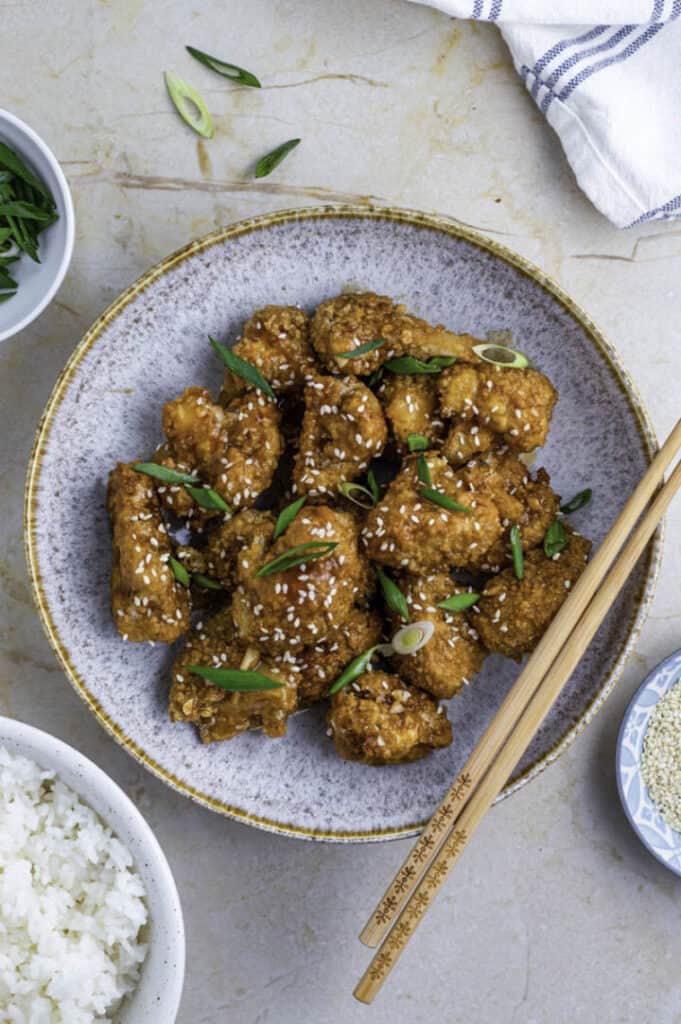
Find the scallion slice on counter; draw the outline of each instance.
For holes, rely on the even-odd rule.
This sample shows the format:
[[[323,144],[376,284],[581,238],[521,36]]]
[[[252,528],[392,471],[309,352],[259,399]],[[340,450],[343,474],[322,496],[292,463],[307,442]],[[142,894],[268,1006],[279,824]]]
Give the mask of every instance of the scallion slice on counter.
[[[473,351],[484,361],[499,367],[508,368],[525,368],[529,366],[529,361],[524,354],[514,349],[499,345],[487,344],[473,346]]]
[[[509,537],[513,560],[513,564],[515,575],[518,580],[522,580],[524,576],[524,558],[519,525],[515,525],[511,528]]]
[[[422,452],[420,452],[417,459],[417,473],[419,481],[428,488],[432,488],[432,480],[426,457]]]
[[[377,574],[383,593],[388,608],[400,616],[408,623],[410,617],[408,606],[405,596],[394,581],[379,567],[377,567]]]
[[[191,46],[187,45],[185,48],[192,57],[218,74],[238,84],[261,89],[261,84],[257,77],[250,72],[236,65],[224,61],[208,54]]]
[[[254,178],[262,178],[268,176],[302,140],[299,138],[289,140],[261,158],[257,163],[254,170]]]
[[[401,628],[393,637],[391,643],[394,650],[397,654],[404,655],[414,654],[428,643],[434,632],[434,623],[429,620],[421,620]]]
[[[463,512],[469,514],[473,511],[468,507],[461,504],[442,492],[432,488],[424,487],[418,492],[421,496],[449,511]]]
[[[203,573],[196,572],[191,574],[191,581],[206,589],[220,591],[224,589],[222,585],[216,580],[203,574]]]
[[[344,481],[338,485],[339,492],[347,499],[361,508],[366,509],[370,509],[374,507],[375,501],[372,491],[366,487],[355,482]]]
[[[191,673],[207,679],[210,683],[223,689],[235,692],[241,692],[269,690],[280,688],[286,684],[276,681],[258,672],[236,669],[216,668],[208,666],[186,665],[186,670]]]
[[[207,510],[212,510],[230,513],[233,511],[225,501],[214,489],[207,487],[198,487],[185,484],[185,489],[199,506]]]
[[[164,76],[167,89],[172,102],[185,123],[204,138],[213,138],[214,128],[212,117],[200,93],[185,80],[173,72],[165,72]]]
[[[131,466],[135,471],[152,477],[165,483],[182,485],[183,484],[200,485],[200,479],[196,476],[192,474],[180,472],[159,464],[153,463],[138,463]]]
[[[209,336],[209,341],[214,350],[227,368],[229,370],[264,393],[274,400],[276,397],[271,387],[257,368],[247,361],[242,359],[228,348]]]
[[[408,449],[410,452],[425,451],[430,447],[430,443],[427,437],[421,434],[414,433],[408,435],[407,440]]]
[[[190,585],[190,575],[187,569],[182,563],[172,556],[169,556],[169,563],[175,579],[184,587],[188,588]]]
[[[335,694],[347,684],[352,682],[361,676],[369,667],[371,660],[377,649],[377,646],[373,646],[366,651],[358,655],[351,661],[329,689],[329,694]]]
[[[544,537],[543,544],[544,552],[547,558],[552,558],[557,554],[564,549],[567,544],[567,537],[565,529],[561,521],[556,519],[548,528]]]
[[[310,542],[294,546],[261,567],[255,575],[261,577],[277,572],[282,572],[301,564],[324,557],[332,552],[337,546],[337,542]]]
[[[470,592],[455,594],[437,604],[437,607],[450,612],[460,612],[469,608],[476,604],[481,597],[480,593]]]
[[[388,360],[383,364],[384,368],[395,374],[434,374],[456,363],[456,357],[450,356],[436,356],[431,358],[427,362],[412,356],[403,356]]]
[[[381,338],[377,338],[361,344],[356,348],[350,351],[342,352],[336,354],[336,358],[349,359],[358,358],[378,348],[386,343],[386,339]]]
[[[379,502],[381,495],[381,491],[374,472],[371,468],[367,473],[367,483],[372,495],[375,505]]]
[[[277,519],[274,531],[273,538],[276,540],[279,536],[285,532],[288,527],[293,521],[306,502],[308,496],[303,496],[287,506],[281,511]]]
[[[587,488],[577,493],[567,502],[560,506],[560,512],[566,516],[575,512],[589,504],[592,498],[592,488]]]

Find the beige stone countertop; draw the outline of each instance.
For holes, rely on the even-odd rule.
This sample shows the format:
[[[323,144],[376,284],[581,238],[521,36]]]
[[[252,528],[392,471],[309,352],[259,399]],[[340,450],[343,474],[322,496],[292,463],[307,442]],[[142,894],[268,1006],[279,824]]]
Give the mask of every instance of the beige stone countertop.
[[[72,184],[78,230],[73,263],[56,301],[29,330],[0,346],[0,712],[31,722],[80,747],[130,793],[155,830],[175,873],[187,918],[188,962],[180,1024],[335,1024],[445,1021],[449,1024],[674,1024],[681,1021],[681,881],[650,858],[634,837],[619,806],[614,775],[615,740],[623,709],[647,670],[681,644],[681,502],[671,507],[661,579],[638,649],[605,707],[567,753],[535,781],[491,812],[373,1008],[354,1002],[351,990],[369,957],[356,938],[366,913],[407,850],[406,842],[359,846],[312,844],[263,833],[214,815],[163,786],[110,740],[72,690],[52,656],[32,605],[21,546],[24,472],[36,425],[59,370],[87,326],[118,292],[151,264],[192,238],[239,218],[287,207],[340,200],[397,204],[451,215],[509,245],[545,269],[586,308],[618,348],[662,436],[679,415],[681,226],[657,222],[628,231],[616,231],[581,195],[557,142],[517,78],[496,28],[454,22],[437,12],[395,0],[197,0],[192,4],[165,0],[1,0],[0,104],[27,121],[50,143]],[[205,145],[180,122],[167,100],[161,75],[173,69],[200,87],[216,118],[216,136]],[[261,91],[235,88],[196,65],[182,50],[187,42],[253,69],[265,83]],[[272,177],[256,183],[249,175],[254,159],[293,135],[303,144]]]

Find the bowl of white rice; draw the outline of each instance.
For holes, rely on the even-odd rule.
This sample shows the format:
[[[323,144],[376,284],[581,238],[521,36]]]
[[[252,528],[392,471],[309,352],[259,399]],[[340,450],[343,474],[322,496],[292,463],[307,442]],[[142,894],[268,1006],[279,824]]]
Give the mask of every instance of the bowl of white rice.
[[[149,826],[131,801],[109,777],[78,751],[44,732],[14,720],[0,717],[0,1024],[172,1024],[176,1020],[184,978],[185,944],[181,905],[169,865]]]

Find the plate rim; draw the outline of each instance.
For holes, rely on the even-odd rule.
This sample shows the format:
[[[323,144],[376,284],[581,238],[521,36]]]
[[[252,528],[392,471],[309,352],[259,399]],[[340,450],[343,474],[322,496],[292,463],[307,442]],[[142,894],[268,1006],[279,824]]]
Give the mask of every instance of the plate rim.
[[[403,838],[418,834],[428,819],[397,827],[357,830],[314,829],[254,814],[203,793],[164,768],[132,740],[104,710],[75,669],[52,618],[43,587],[36,543],[36,530],[39,507],[37,496],[44,451],[49,441],[52,422],[71,381],[84,358],[110,323],[153,283],[187,259],[229,239],[295,221],[355,218],[405,224],[441,233],[474,245],[514,267],[545,290],[575,320],[600,352],[634,416],[649,464],[659,446],[652,422],[638,390],[614,346],[610,343],[586,311],[545,272],[516,252],[466,224],[448,216],[399,207],[344,204],[331,204],[281,210],[240,220],[191,241],[160,260],[124,289],[90,326],[71,353],[52,390],[39,421],[27,467],[24,495],[24,548],[34,603],[47,639],[70,684],[111,737],[149,771],[172,788],[205,807],[232,819],[290,837],[337,842],[363,842]],[[519,777],[506,785],[497,799],[503,799],[527,784],[561,755],[592,720],[613,689],[633,652],[648,613],[660,571],[664,527],[659,528],[647,548],[645,577],[640,589],[637,607],[627,633],[618,650],[611,671],[576,721],[572,722],[552,748],[526,768]]]

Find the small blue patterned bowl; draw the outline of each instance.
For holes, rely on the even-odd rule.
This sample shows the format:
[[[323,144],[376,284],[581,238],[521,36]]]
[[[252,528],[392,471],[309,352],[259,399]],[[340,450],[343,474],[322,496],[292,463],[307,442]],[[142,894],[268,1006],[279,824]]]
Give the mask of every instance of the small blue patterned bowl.
[[[632,827],[648,850],[666,867],[681,876],[681,834],[669,827],[658,811],[641,776],[641,762],[644,740],[650,716],[656,704],[681,678],[681,649],[668,657],[652,670],[634,696],[624,716],[619,732],[616,754],[616,763],[618,790],[626,814]]]

